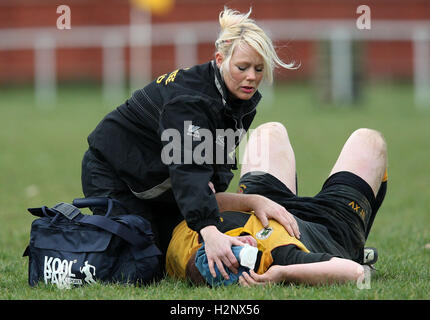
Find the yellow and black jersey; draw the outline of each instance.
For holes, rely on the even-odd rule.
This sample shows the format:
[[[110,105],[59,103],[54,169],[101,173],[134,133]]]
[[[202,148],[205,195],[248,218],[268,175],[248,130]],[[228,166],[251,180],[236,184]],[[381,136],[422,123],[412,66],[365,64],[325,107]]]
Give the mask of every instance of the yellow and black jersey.
[[[256,239],[259,252],[257,263],[255,269],[257,273],[262,274],[273,264],[285,265],[303,262],[302,263],[328,260],[331,256],[324,254],[320,254],[312,255],[303,243],[288,234],[284,227],[274,220],[269,220],[269,227],[265,228],[254,214],[246,212],[227,211],[221,213],[221,222],[219,225],[219,230],[224,233],[231,236],[250,235]],[[193,254],[200,248],[201,244],[198,234],[187,227],[185,220],[175,228],[167,253],[166,260],[166,269],[168,274],[173,277],[181,278],[185,278],[185,268],[188,261]],[[303,254],[309,254],[310,260],[299,257],[294,253],[299,251]]]

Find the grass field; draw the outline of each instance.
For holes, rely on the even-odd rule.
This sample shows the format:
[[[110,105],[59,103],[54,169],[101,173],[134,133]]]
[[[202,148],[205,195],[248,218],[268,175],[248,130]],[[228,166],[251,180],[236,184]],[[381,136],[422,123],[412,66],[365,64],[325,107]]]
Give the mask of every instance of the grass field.
[[[190,287],[183,282],[164,279],[159,283],[141,288],[129,286],[99,284],[70,290],[60,290],[50,286],[40,285],[36,288],[30,288],[27,283],[27,259],[21,256],[29,240],[30,225],[34,218],[25,209],[42,205],[51,206],[61,201],[67,202],[82,195],[80,183],[80,162],[87,145],[86,137],[104,115],[121,101],[113,102],[108,107],[101,99],[100,88],[91,86],[60,88],[57,105],[53,107],[35,107],[32,88],[18,88],[0,89],[0,299],[232,299],[430,299],[430,250],[424,247],[430,240],[430,110],[420,110],[413,106],[412,86],[404,85],[379,85],[366,88],[364,99],[356,106],[335,108],[331,106],[318,107],[310,88],[304,85],[277,86],[272,103],[262,101],[253,128],[266,121],[280,121],[287,127],[296,155],[300,195],[312,195],[318,192],[329,172],[344,142],[351,132],[360,127],[370,127],[381,131],[387,140],[389,155],[389,181],[387,197],[377,217],[367,245],[377,247],[380,255],[376,275],[372,276],[370,289],[361,290],[354,284],[317,287],[272,285],[261,288],[243,288],[236,286],[215,289]],[[237,175],[228,189],[234,192],[237,182]]]

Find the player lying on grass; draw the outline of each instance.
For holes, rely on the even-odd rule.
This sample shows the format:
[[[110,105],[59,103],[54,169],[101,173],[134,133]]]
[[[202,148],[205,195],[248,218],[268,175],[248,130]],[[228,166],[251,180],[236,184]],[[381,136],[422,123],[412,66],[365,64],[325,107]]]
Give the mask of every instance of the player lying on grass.
[[[245,197],[255,197],[264,196],[283,206],[296,218],[300,234],[300,239],[291,236],[279,223],[270,219],[263,223],[251,212],[221,211],[218,228],[228,236],[236,237],[243,242],[248,251],[252,253],[252,247],[257,248],[256,261],[248,261],[247,267],[236,265],[234,270],[219,271],[217,267],[209,264],[199,234],[188,228],[184,221],[175,228],[167,253],[166,268],[168,274],[174,277],[187,278],[196,284],[205,283],[213,286],[238,282],[245,286],[271,282],[288,282],[312,284],[339,283],[356,280],[363,276],[364,246],[376,214],[385,196],[387,184],[387,157],[386,144],[380,132],[369,129],[358,129],[347,140],[329,176],[319,193],[313,197],[301,197],[297,195],[295,156],[285,127],[279,123],[268,123],[258,127],[252,134],[246,147],[238,190]],[[241,261],[242,247],[233,247],[235,254]]]

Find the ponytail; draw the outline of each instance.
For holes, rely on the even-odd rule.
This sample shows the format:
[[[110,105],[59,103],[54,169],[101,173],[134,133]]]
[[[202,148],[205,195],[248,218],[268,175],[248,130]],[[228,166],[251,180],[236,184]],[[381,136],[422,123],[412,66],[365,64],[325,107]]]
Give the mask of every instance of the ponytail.
[[[263,78],[271,84],[273,81],[273,71],[275,67],[282,67],[286,69],[298,69],[294,62],[288,64],[283,62],[278,56],[273,45],[271,40],[261,28],[257,25],[253,19],[249,18],[252,8],[244,15],[239,12],[225,7],[219,16],[219,22],[221,30],[215,44],[216,50],[224,55],[223,68],[228,70],[229,62],[232,54],[237,45],[247,44],[251,47],[263,58],[264,64],[264,73]]]

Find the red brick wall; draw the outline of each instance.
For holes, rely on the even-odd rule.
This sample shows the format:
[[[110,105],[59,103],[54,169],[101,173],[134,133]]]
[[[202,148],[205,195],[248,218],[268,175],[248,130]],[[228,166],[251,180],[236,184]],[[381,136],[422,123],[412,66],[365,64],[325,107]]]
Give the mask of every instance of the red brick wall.
[[[353,0],[258,0],[251,1],[244,0],[176,0],[174,9],[169,13],[163,16],[154,16],[154,22],[197,21],[215,20],[226,2],[229,7],[243,11],[248,10],[251,5],[253,9],[253,17],[257,19],[275,18],[280,19],[308,19],[353,18],[357,16],[355,12],[358,5],[365,4],[370,5],[372,12],[372,19],[419,19],[426,20],[430,19],[430,1],[426,0],[367,0],[363,1]],[[18,0],[1,0],[0,5],[0,28],[42,26],[55,26],[57,16],[56,9],[59,4],[66,4],[72,9],[72,25],[84,25],[127,24],[129,20],[129,0],[123,0]]]
[[[372,19],[430,20],[430,0],[368,0],[364,1],[352,0],[258,0],[251,1],[239,0],[224,1],[216,0],[176,0],[174,10],[163,16],[153,16],[153,23],[188,21],[215,21],[226,2],[229,7],[246,12],[252,4],[253,16],[256,20],[267,19],[357,19],[356,8],[363,3],[370,6]],[[56,28],[56,21],[59,15],[55,12],[58,5],[65,4],[71,8],[71,27],[83,25],[125,25],[129,23],[129,0],[66,0],[62,1],[44,0],[1,0],[0,5],[0,29],[28,27],[49,27]],[[388,76],[410,77],[412,70],[412,48],[410,42],[367,43],[364,57],[367,74],[371,76]],[[62,80],[87,78],[101,79],[101,49],[57,49],[57,77]],[[18,51],[0,51],[0,83],[30,81],[33,77],[33,65],[34,55],[32,50],[22,50]],[[288,42],[288,47],[280,49],[280,55],[286,60],[300,60],[302,64],[301,71],[277,73],[278,78],[298,79],[308,77],[312,72],[314,43],[300,41]],[[174,46],[153,47],[152,54],[153,58],[152,67],[154,76],[174,69]],[[213,44],[200,44],[198,54],[199,63],[212,58],[214,51]],[[282,47],[287,43],[276,43]],[[126,54],[128,66],[128,49]]]

